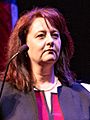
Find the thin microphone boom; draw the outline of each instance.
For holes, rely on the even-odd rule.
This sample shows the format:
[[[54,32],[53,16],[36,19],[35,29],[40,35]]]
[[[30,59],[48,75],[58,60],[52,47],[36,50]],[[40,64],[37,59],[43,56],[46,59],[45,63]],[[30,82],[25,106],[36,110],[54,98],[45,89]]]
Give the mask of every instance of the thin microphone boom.
[[[21,47],[18,52],[15,53],[10,59],[7,65],[6,64],[6,68],[3,81],[2,84],[0,92],[0,98],[1,98],[4,86],[7,74],[9,66],[11,62],[17,55],[23,53],[21,52],[25,52],[28,51],[29,47],[25,44],[22,46]]]

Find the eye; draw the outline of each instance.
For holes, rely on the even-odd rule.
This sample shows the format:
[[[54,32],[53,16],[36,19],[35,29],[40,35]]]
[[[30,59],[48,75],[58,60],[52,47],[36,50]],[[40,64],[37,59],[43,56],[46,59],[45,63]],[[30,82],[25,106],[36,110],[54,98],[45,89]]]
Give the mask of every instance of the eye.
[[[55,32],[57,33],[52,33],[52,37],[55,39],[58,39],[60,37],[59,33]]]
[[[43,33],[39,34],[36,36],[36,38],[43,39],[45,38],[45,34]]]

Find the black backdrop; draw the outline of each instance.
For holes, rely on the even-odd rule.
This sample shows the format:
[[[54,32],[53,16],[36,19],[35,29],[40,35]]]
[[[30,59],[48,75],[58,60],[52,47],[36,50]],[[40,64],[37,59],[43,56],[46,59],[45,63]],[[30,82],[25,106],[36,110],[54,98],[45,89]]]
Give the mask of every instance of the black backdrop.
[[[23,13],[24,15],[25,11],[30,10],[34,7],[38,6],[39,7],[49,6],[58,8],[63,14],[65,17],[67,21],[67,26],[68,24],[69,30],[74,40],[75,48],[75,53],[73,59],[71,61],[71,68],[77,75],[79,80],[83,79],[83,82],[89,82],[90,84],[90,39],[90,15],[89,0],[17,0],[18,7],[19,13],[19,18]]]

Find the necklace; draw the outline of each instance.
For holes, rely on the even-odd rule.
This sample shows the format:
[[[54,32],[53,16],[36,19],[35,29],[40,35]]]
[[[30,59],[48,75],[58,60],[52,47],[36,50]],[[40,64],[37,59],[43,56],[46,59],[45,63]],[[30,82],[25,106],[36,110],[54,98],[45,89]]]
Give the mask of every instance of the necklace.
[[[36,86],[34,86],[35,89],[41,91],[47,92],[53,90],[56,86],[58,82],[58,80],[55,76],[55,81],[53,85],[54,86],[49,87],[51,88],[45,89],[40,89]]]

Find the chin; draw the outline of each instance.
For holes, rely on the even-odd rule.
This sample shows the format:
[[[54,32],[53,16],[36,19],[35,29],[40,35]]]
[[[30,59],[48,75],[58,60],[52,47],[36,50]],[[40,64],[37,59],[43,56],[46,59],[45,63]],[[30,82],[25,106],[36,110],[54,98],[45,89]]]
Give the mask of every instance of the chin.
[[[57,60],[55,59],[49,59],[42,61],[45,63],[53,64],[56,63]]]

